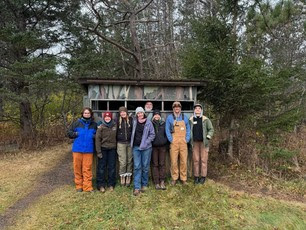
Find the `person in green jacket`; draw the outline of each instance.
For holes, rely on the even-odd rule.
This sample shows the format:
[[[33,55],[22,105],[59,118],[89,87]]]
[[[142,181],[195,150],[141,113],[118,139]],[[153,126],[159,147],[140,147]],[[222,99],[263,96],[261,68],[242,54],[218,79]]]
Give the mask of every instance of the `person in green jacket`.
[[[207,173],[207,166],[209,147],[209,141],[212,137],[214,133],[214,129],[210,120],[210,119],[203,115],[203,108],[201,104],[194,104],[194,114],[190,117],[189,121],[191,129],[191,141],[193,156],[194,181],[195,184],[204,184],[206,179]]]

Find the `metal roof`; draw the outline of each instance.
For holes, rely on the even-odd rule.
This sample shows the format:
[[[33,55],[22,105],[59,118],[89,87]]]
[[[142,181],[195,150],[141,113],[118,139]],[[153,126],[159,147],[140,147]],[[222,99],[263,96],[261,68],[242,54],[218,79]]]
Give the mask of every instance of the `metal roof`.
[[[190,79],[142,79],[127,79],[121,78],[123,79],[115,78],[80,78],[79,77],[78,82],[83,85],[96,84],[102,84],[123,85],[135,85],[144,86],[142,85],[151,86],[204,86],[206,82],[206,81],[202,80]]]

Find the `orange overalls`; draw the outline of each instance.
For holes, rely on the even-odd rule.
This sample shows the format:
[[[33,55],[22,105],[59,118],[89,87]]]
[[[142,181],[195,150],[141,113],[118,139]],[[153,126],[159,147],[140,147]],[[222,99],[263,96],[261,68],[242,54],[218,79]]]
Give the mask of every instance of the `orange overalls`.
[[[171,174],[172,180],[176,181],[180,178],[181,181],[187,181],[187,160],[188,152],[186,138],[186,126],[184,120],[180,121],[178,121],[174,120],[173,124],[173,128],[174,132],[172,133],[173,141],[170,146],[170,150],[171,170]],[[178,166],[178,157],[180,161],[180,165],[178,169]]]
[[[89,191],[93,190],[92,183],[92,170],[93,154],[91,153],[85,153],[73,152],[73,162],[75,179],[76,189],[83,189],[83,191]]]

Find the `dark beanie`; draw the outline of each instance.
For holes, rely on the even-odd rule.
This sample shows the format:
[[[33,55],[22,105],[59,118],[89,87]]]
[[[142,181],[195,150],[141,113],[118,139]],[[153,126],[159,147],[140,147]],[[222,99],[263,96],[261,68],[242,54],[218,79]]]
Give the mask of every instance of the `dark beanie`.
[[[153,116],[155,116],[157,114],[161,116],[160,110],[154,110],[153,112]]]

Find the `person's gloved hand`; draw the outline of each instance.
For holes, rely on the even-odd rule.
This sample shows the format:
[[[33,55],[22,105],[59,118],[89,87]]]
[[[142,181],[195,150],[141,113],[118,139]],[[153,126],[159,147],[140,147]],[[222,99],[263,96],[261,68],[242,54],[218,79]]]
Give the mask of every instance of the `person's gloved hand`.
[[[103,156],[102,153],[97,153],[97,157],[100,158],[104,157]]]

